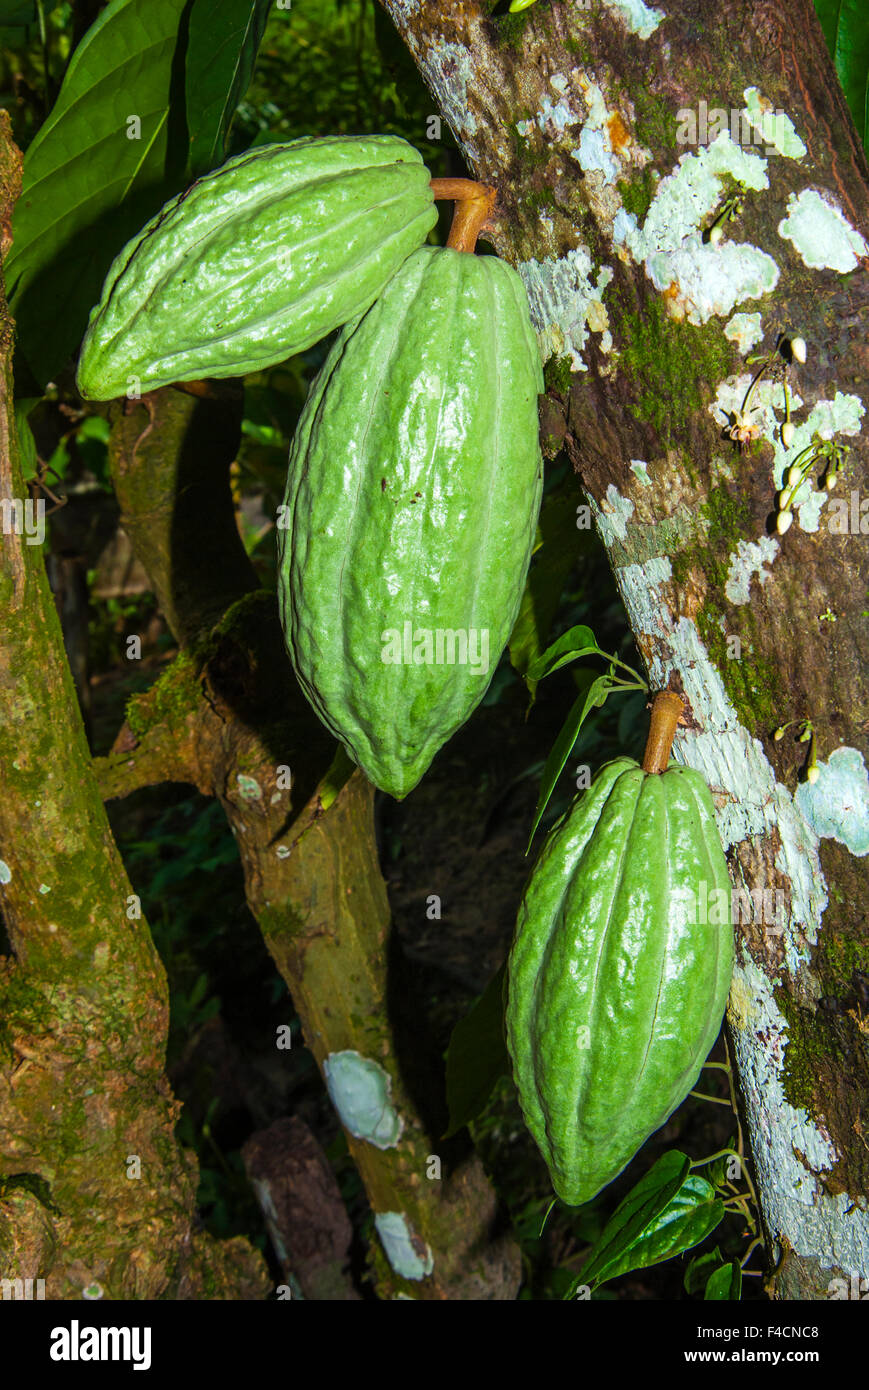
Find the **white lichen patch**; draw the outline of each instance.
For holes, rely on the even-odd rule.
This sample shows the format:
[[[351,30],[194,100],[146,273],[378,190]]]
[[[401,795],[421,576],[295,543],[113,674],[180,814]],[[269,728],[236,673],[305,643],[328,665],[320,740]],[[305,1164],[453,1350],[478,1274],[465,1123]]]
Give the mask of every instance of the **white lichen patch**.
[[[725,593],[730,602],[737,605],[748,604],[750,597],[751,579],[756,575],[760,584],[765,583],[771,576],[765,566],[773,562],[779,549],[778,541],[768,536],[762,536],[757,543],[738,540],[736,551],[731,555],[728,575],[725,584]]]
[[[605,497],[598,504],[593,498],[589,499],[599,534],[605,545],[610,546],[617,540],[623,542],[627,535],[627,524],[636,509],[632,500],[621,495],[614,484],[609,484]]]
[[[796,132],[794,125],[785,112],[775,110],[769,100],[763,97],[756,87],[750,87],[743,92],[746,105],[746,115],[751,125],[761,136],[765,145],[774,149],[782,156],[795,159],[802,159],[807,152],[807,148]]]
[[[869,776],[863,756],[854,748],[843,746],[836,749],[826,762],[818,761],[819,776],[817,782],[800,784],[796,797],[797,804],[816,835],[822,838],[832,838],[845,845],[852,854],[859,857],[869,854]]]
[[[243,800],[255,800],[262,798],[262,791],[260,786],[256,779],[245,774],[237,773],[237,782],[239,794]]]
[[[644,263],[647,275],[661,292],[666,292],[668,312],[700,326],[714,315],[728,315],[739,302],[759,298],[776,287],[780,272],[773,258],[753,245],[728,239],[716,246],[702,241],[701,229],[722,200],[722,176],[729,174],[751,190],[767,189],[766,160],[741,148],[724,132],[697,154],[685,153],[672,173],[661,181],[641,229],[634,214],[621,211],[614,221],[614,240],[625,247],[636,261]]]
[[[666,17],[664,11],[651,7],[642,0],[603,0],[605,7],[620,18],[631,32],[643,39],[648,39],[655,31]]]
[[[789,1043],[787,1023],[774,998],[774,984],[745,954],[735,970],[728,1015],[733,1034],[737,1063],[752,1128],[750,1136],[759,1198],[775,1241],[784,1235],[796,1254],[816,1258],[823,1250],[825,1263],[850,1275],[865,1274],[869,1234],[869,1214],[845,1192],[833,1196],[797,1156],[801,1154],[818,1174],[832,1169],[838,1156],[828,1134],[801,1108],[788,1103],[781,1080],[782,1065]],[[764,1047],[758,1047],[758,1036],[764,1039]]]
[[[856,269],[860,259],[869,255],[869,248],[863,237],[852,227],[831,195],[807,188],[798,195],[790,194],[788,202],[788,213],[778,226],[779,235],[792,243],[805,264],[812,269],[833,269],[843,274]]]
[[[633,459],[629,461],[631,470],[635,475],[640,483],[645,486],[652,486],[652,481],[648,473],[648,466],[646,462],[642,460]]]
[[[0,884],[7,884],[11,881],[12,873],[5,861],[0,860]]]
[[[363,1139],[380,1149],[396,1147],[403,1129],[403,1121],[391,1101],[392,1080],[383,1067],[373,1059],[364,1057],[354,1049],[329,1054],[323,1065],[324,1077],[329,1095],[343,1125],[355,1137]]]
[[[737,344],[738,349],[743,356],[762,340],[764,335],[761,320],[761,313],[737,313],[732,316],[725,325],[723,330],[726,337]]]
[[[418,1236],[412,1233],[404,1213],[395,1212],[375,1213],[375,1226],[392,1269],[401,1277],[416,1281],[433,1273],[434,1259],[430,1246]]]
[[[580,74],[580,79],[588,111],[581,133],[579,143],[571,152],[586,174],[601,173],[605,183],[615,183],[621,171],[621,164],[614,151],[611,135],[612,114],[608,110],[600,87]]]
[[[572,371],[588,370],[582,354],[591,331],[599,333],[601,351],[608,352],[613,348],[608,317],[601,295],[614,274],[609,266],[601,266],[592,280],[593,263],[588,252],[580,246],[568,252],[564,257],[520,262],[518,268],[528,294],[531,319],[537,333],[543,359],[570,355]]]

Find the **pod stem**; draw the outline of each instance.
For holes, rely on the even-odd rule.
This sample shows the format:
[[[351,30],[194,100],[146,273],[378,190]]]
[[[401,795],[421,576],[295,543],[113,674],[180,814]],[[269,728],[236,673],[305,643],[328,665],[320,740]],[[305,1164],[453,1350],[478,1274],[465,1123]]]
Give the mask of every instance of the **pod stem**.
[[[652,706],[650,727],[642,765],[643,771],[650,774],[660,774],[667,768],[678,722],[684,710],[684,702],[681,696],[674,692],[667,690],[656,693]]]
[[[430,181],[435,200],[453,200],[455,204],[453,219],[446,246],[459,251],[471,253],[475,251],[477,239],[493,208],[497,194],[493,187],[464,178],[437,178]]]

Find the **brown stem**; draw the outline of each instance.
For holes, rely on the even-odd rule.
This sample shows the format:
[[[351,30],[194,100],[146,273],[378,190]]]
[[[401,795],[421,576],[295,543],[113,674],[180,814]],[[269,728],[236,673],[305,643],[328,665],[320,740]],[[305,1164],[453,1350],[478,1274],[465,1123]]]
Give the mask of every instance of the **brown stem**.
[[[681,696],[671,691],[663,691],[656,694],[652,705],[651,720],[642,766],[645,773],[658,774],[664,772],[668,766],[671,749],[679,719],[684,709],[684,703]]]
[[[431,186],[435,199],[455,200],[455,209],[447,246],[460,251],[471,253],[475,250],[477,239],[491,212],[496,199],[496,188],[464,178],[439,178],[431,180]]]

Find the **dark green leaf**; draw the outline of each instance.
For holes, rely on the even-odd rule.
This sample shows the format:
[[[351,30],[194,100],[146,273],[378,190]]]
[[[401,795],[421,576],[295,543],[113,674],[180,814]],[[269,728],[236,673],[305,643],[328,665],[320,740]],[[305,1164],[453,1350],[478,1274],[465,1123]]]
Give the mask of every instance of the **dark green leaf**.
[[[460,1020],[453,1030],[446,1056],[446,1088],[449,1113],[449,1127],[444,1137],[449,1137],[478,1116],[488,1100],[496,1083],[502,1076],[510,1074],[510,1060],[505,1041],[503,1017],[506,964],[500,968],[464,1019]]]
[[[867,19],[866,0],[815,0],[815,5],[834,64],[852,116],[865,148],[869,151],[869,23]]]
[[[526,673],[531,680],[539,680],[565,664],[586,655],[602,654],[597,644],[593,631],[585,625],[579,625],[570,629],[549,646],[541,656],[532,662]]]
[[[608,1280],[632,1270],[648,1267],[674,1257],[701,1243],[723,1220],[725,1208],[706,1179],[696,1174],[690,1174],[665,1208],[621,1254],[608,1265],[597,1281]],[[583,1270],[583,1279],[588,1282],[587,1275]]]
[[[114,0],[96,20],[72,56],[56,104],[25,154],[23,191],[13,213],[13,245],[5,268],[21,350],[41,385],[57,373],[76,349],[112,258],[125,243],[180,185],[186,150],[182,93],[173,67],[186,0]],[[140,138],[127,138],[137,132],[132,117],[140,122]]]
[[[608,676],[598,676],[592,671],[577,672],[577,684],[581,686],[580,694],[572,707],[551,751],[543,771],[540,790],[528,844],[529,849],[543,814],[557,782],[569,757],[583,723],[591,709],[603,705],[612,687]]]
[[[742,1272],[739,1261],[735,1260],[727,1264],[723,1265],[711,1274],[705,1288],[704,1300],[731,1301],[739,1301],[741,1297],[741,1286]]]
[[[603,1282],[609,1275],[610,1268],[618,1266],[635,1243],[664,1213],[690,1174],[690,1159],[678,1150],[670,1150],[661,1156],[646,1175],[627,1195],[616,1209],[582,1269],[581,1282],[588,1284]]]
[[[693,1258],[687,1265],[683,1280],[683,1285],[687,1293],[695,1294],[704,1289],[711,1273],[723,1263],[720,1249],[716,1246],[712,1251],[705,1252]]]
[[[186,65],[186,107],[190,146],[188,173],[191,179],[219,165],[224,160],[226,137],[235,109],[247,90],[273,0],[194,0],[190,18]]]

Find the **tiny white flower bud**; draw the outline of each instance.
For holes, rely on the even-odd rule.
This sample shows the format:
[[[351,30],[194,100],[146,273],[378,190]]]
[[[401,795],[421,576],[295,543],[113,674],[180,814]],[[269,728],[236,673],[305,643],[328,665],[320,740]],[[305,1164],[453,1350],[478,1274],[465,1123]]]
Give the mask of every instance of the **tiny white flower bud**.
[[[788,487],[794,487],[801,483],[803,476],[802,470],[797,465],[793,465],[788,469],[787,480]]]
[[[789,448],[794,440],[795,428],[792,422],[788,421],[782,424],[780,433],[782,443],[785,448]]]
[[[825,476],[825,487],[827,491],[832,491],[837,484],[838,474],[835,472],[828,472]]]
[[[807,352],[805,340],[801,337],[792,338],[790,344],[792,358],[799,363],[804,364],[806,360]]]
[[[710,245],[715,246],[719,245],[723,238],[724,234],[723,228],[720,223],[716,223],[710,230],[709,235],[709,241]]]
[[[815,764],[812,764],[807,770],[806,775],[807,781],[811,784],[815,783],[818,779],[820,775],[819,767]]]
[[[778,534],[782,535],[788,530],[792,523],[793,519],[793,514],[788,508],[779,512],[776,519],[776,529]]]

